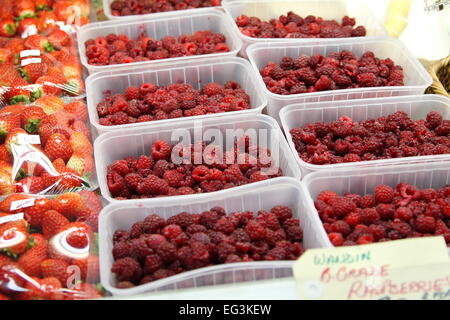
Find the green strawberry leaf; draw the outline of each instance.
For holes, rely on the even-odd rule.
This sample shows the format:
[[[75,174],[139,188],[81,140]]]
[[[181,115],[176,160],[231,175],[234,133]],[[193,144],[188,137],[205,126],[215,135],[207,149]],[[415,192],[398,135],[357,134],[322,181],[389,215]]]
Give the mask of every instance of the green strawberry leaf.
[[[51,52],[55,51],[55,49],[51,43],[48,42],[44,44],[44,48],[46,52]]]
[[[41,119],[29,119],[27,124],[24,127],[24,128],[27,132],[31,134],[31,133],[35,133],[39,127],[39,125],[41,121]]]
[[[15,179],[17,181],[19,181],[27,177],[28,176],[23,168],[20,168],[17,173]]]
[[[97,283],[95,286],[98,291],[100,291],[101,294],[104,295],[106,294],[106,291],[101,284],[102,283]]]
[[[31,100],[33,101],[39,99],[42,95],[42,89],[40,88],[35,91],[31,93]]]
[[[20,102],[23,102],[27,104],[28,103],[30,103],[30,101],[29,97],[28,97],[24,95],[16,95],[18,96],[14,96],[10,101],[10,104],[16,104]]]
[[[94,242],[92,252],[92,254],[98,256],[99,254],[99,237],[98,233],[94,233]]]
[[[27,249],[31,249],[36,243],[35,244],[35,240],[33,236],[30,236],[29,239]]]
[[[1,249],[0,252],[1,252],[10,257],[14,259],[15,261],[18,257],[18,255],[14,253],[13,253],[7,248],[3,249]]]

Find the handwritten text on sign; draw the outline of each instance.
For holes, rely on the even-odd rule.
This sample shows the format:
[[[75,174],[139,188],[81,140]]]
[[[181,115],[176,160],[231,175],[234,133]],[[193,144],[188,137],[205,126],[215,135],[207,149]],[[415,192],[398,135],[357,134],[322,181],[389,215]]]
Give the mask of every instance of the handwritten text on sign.
[[[309,250],[294,264],[294,275],[297,281],[300,298],[309,299],[450,299],[450,260],[445,242],[442,237],[428,237],[424,238],[400,240],[369,245]]]

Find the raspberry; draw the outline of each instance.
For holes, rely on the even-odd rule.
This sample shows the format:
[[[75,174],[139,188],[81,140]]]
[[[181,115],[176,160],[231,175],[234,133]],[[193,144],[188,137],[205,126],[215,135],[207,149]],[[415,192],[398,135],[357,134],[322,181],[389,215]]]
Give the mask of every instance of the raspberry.
[[[366,224],[364,225],[369,225],[379,220],[379,216],[378,213],[375,208],[364,208],[360,213],[360,217],[361,223]]]
[[[129,86],[125,91],[125,96],[127,100],[131,100],[138,99],[140,96],[140,92],[139,88],[133,86]]]
[[[196,167],[195,168],[192,172],[192,178],[196,181],[200,182],[209,179],[210,174],[210,170],[205,166],[201,165]]]
[[[147,256],[153,253],[153,249],[148,246],[144,236],[142,237],[137,238],[139,239],[135,239],[131,240],[132,254],[132,256],[138,260],[139,262],[145,261],[146,256]]]
[[[292,218],[292,211],[289,207],[285,206],[276,206],[271,209],[271,212],[275,214],[280,222],[282,222],[286,220],[287,219]]]
[[[174,216],[173,216],[167,220],[167,223],[177,224],[178,225],[185,229],[191,225],[195,223],[193,215],[186,212],[182,212],[178,214]]]
[[[167,194],[168,190],[168,185],[166,181],[157,177],[157,176],[153,175],[149,175],[140,182],[137,187],[137,191],[139,194],[146,195],[150,194],[161,195]]]
[[[182,233],[182,230],[180,226],[174,224],[170,224],[170,225],[165,226],[162,231],[162,234],[167,238],[172,240],[178,236]]]
[[[156,252],[163,262],[168,263],[175,261],[177,258],[177,251],[176,247],[172,244],[168,242],[163,242],[156,248]]]
[[[422,233],[432,233],[435,231],[436,227],[436,221],[434,217],[422,215],[420,215],[416,218],[415,223],[415,229],[418,231]]]
[[[263,227],[276,231],[276,230],[280,229],[280,226],[277,215],[273,213],[264,212],[260,211],[258,214],[257,220],[261,223]]]
[[[296,225],[298,226],[290,226],[286,228],[286,234],[287,238],[291,241],[301,241],[303,238],[303,232],[300,226]]]
[[[428,113],[426,119],[427,123],[427,127],[430,129],[434,129],[440,125],[441,125],[443,119],[441,115],[437,112],[435,111],[431,111],[433,112]]]
[[[132,248],[129,242],[125,241],[121,241],[116,243],[115,244],[112,251],[113,256],[115,260],[122,259],[120,258],[130,257],[132,253]]]
[[[343,238],[342,234],[333,232],[328,234],[328,237],[333,246],[342,246],[344,242],[344,238]]]
[[[159,216],[155,214],[150,214],[144,219],[143,224],[143,228],[145,233],[152,234],[156,233],[166,225],[166,223],[164,219]]]
[[[340,220],[333,222],[330,227],[330,231],[333,232],[340,233],[344,236],[348,235],[351,231],[351,229],[349,225],[344,221]]]
[[[373,224],[369,226],[369,230],[370,232],[373,236],[375,240],[376,241],[377,241],[385,237],[385,228],[381,225],[380,225]]]
[[[380,219],[385,220],[389,220],[393,219],[395,210],[395,207],[391,204],[386,204],[380,203],[382,204],[377,205],[376,209],[380,217]]]
[[[252,220],[246,225],[244,230],[247,233],[251,240],[260,240],[264,238],[265,236],[265,230],[263,226],[258,222],[254,220]]]
[[[359,201],[359,207],[362,208],[371,208],[375,206],[375,199],[373,195],[364,195]]]
[[[373,235],[369,234],[364,234],[359,237],[357,241],[357,244],[369,244],[374,242],[374,238]]]
[[[214,226],[214,230],[221,232],[225,234],[230,234],[235,230],[236,226],[235,224],[230,218],[226,217],[222,217],[216,222]]]
[[[391,203],[394,196],[394,191],[390,186],[384,185],[378,185],[375,189],[375,198],[377,202],[382,203]]]
[[[156,271],[163,267],[163,263],[159,256],[155,254],[151,254],[146,257],[144,267],[144,273],[148,275],[150,275],[154,273]]]
[[[126,186],[131,190],[136,190],[139,183],[141,182],[142,178],[139,174],[133,173],[128,173],[124,178]]]
[[[129,231],[128,233],[127,231],[120,229],[119,229],[115,231],[113,237],[113,243],[116,244],[120,242],[128,240],[130,237]]]
[[[206,227],[202,225],[198,224],[190,224],[186,229],[186,233],[190,236],[191,236],[196,233],[203,233],[207,231]]]
[[[168,182],[169,186],[177,188],[181,186],[184,180],[184,175],[176,170],[169,170],[164,173],[163,178]]]
[[[175,275],[175,272],[171,270],[167,269],[160,269],[155,272],[154,271],[153,278],[154,280],[158,280],[162,279]]]
[[[410,221],[413,217],[413,213],[410,208],[404,207],[399,207],[395,212],[395,218],[398,219],[405,221]]]
[[[355,226],[361,223],[360,215],[359,212],[350,212],[344,219],[344,220],[347,224],[351,226]]]
[[[277,247],[268,251],[264,259],[268,261],[285,260],[286,258],[286,250],[283,248]]]
[[[333,214],[337,217],[343,217],[347,214],[354,210],[356,206],[352,201],[344,197],[338,197],[332,202]]]
[[[166,160],[169,158],[171,149],[169,144],[165,141],[159,140],[154,143],[151,150],[151,154],[153,159],[156,160],[161,160],[165,159]]]
[[[111,270],[116,276],[119,281],[132,281],[130,282],[138,281],[142,274],[142,269],[139,263],[135,259],[128,257],[122,259],[116,260],[113,264]]]

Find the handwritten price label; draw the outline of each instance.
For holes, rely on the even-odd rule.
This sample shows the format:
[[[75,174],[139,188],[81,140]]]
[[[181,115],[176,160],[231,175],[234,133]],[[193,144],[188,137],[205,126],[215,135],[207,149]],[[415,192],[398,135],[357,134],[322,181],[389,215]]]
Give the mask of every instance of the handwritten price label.
[[[427,237],[425,238],[409,239],[386,242],[369,245],[307,250],[294,265],[294,275],[296,279],[299,296],[303,299],[331,299],[335,300],[350,299],[450,299],[450,260],[445,242],[442,237]]]

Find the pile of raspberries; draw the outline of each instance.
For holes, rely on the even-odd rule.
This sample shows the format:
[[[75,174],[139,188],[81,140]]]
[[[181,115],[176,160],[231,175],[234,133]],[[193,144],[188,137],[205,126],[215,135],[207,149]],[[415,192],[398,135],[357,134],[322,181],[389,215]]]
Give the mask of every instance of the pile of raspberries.
[[[179,84],[173,84],[166,86],[157,86],[152,83],[144,83],[139,87],[131,86],[127,88],[123,94],[118,94],[112,95],[108,91],[104,100],[97,105],[97,111],[99,118],[99,124],[107,126],[127,124],[132,123],[194,116],[250,109],[250,97],[240,86],[236,81],[230,81],[222,85],[215,83],[208,83],[200,90],[196,90],[190,85],[185,83]]]
[[[427,114],[426,120],[412,120],[404,111],[399,111],[384,117],[355,122],[350,117],[344,116],[335,121],[329,123],[317,122],[302,128],[295,128],[290,131],[298,155],[303,161],[317,165],[342,163],[406,157],[445,154],[450,154],[450,120],[444,120],[438,112],[434,111]]]
[[[230,51],[223,34],[206,30],[196,32],[192,35],[182,35],[177,38],[170,36],[166,36],[158,40],[142,35],[134,40],[130,39],[124,34],[110,34],[105,37],[98,37],[95,39],[90,39],[85,42],[87,60],[90,65],[107,65],[129,63],[197,55],[227,52]]]
[[[154,1],[136,0],[114,0],[111,4],[111,11],[112,15],[117,16],[137,15],[161,12],[167,12],[177,10],[218,6],[221,6],[221,0],[158,0]]]
[[[340,52],[335,52],[329,53],[326,57],[320,54],[312,55],[314,56],[301,55],[295,58],[287,56],[282,59],[280,65],[270,61],[260,72],[267,88],[272,92],[276,94],[285,95],[307,93],[321,91],[367,87],[394,86],[403,86],[403,70],[401,66],[395,64],[390,58],[382,59],[375,57],[374,53],[370,51],[365,52],[360,58],[356,57],[352,52],[345,50]]]
[[[111,270],[116,276],[118,288],[128,288],[165,278],[186,271],[219,264],[228,263],[258,261],[295,260],[305,251],[302,245],[303,233],[299,219],[293,218],[292,211],[288,206],[275,206],[269,211],[259,210],[256,215],[250,211],[234,212],[227,215],[223,208],[215,207],[200,214],[183,212],[171,217],[166,220],[155,214],[148,215],[144,221],[135,223],[130,231],[122,230],[116,230],[113,236],[114,246],[112,252],[115,261],[112,266]]]
[[[331,243],[335,246],[343,246],[386,241],[406,238],[443,235],[447,244],[450,244],[450,186],[446,186],[439,189],[428,188],[422,190],[415,186],[401,182],[394,189],[389,186],[381,184],[375,187],[374,194],[361,195],[348,193],[341,196],[334,192],[329,190],[321,192],[318,196],[315,205]]]
[[[359,26],[355,27],[355,19],[344,15],[341,25],[335,20],[324,20],[323,18],[310,15],[303,18],[290,10],[286,15],[282,15],[277,19],[272,19],[269,21],[262,21],[256,17],[249,17],[245,15],[238,16],[235,21],[241,32],[247,36],[257,38],[333,38],[356,37],[361,37],[366,35],[366,30],[364,26]]]
[[[220,147],[202,142],[198,142],[187,147],[181,144],[171,145],[165,141],[159,140],[152,145],[149,156],[145,155],[138,157],[131,156],[113,163],[107,167],[107,184],[112,197],[121,200],[192,194],[217,191],[281,176],[283,174],[280,168],[274,169],[269,150],[255,145],[250,145],[250,140],[245,135],[245,152],[240,152],[242,143],[236,141],[234,149],[225,151]],[[172,154],[177,154],[185,160],[178,164],[172,161]],[[200,165],[194,164],[198,162],[205,163]]]

